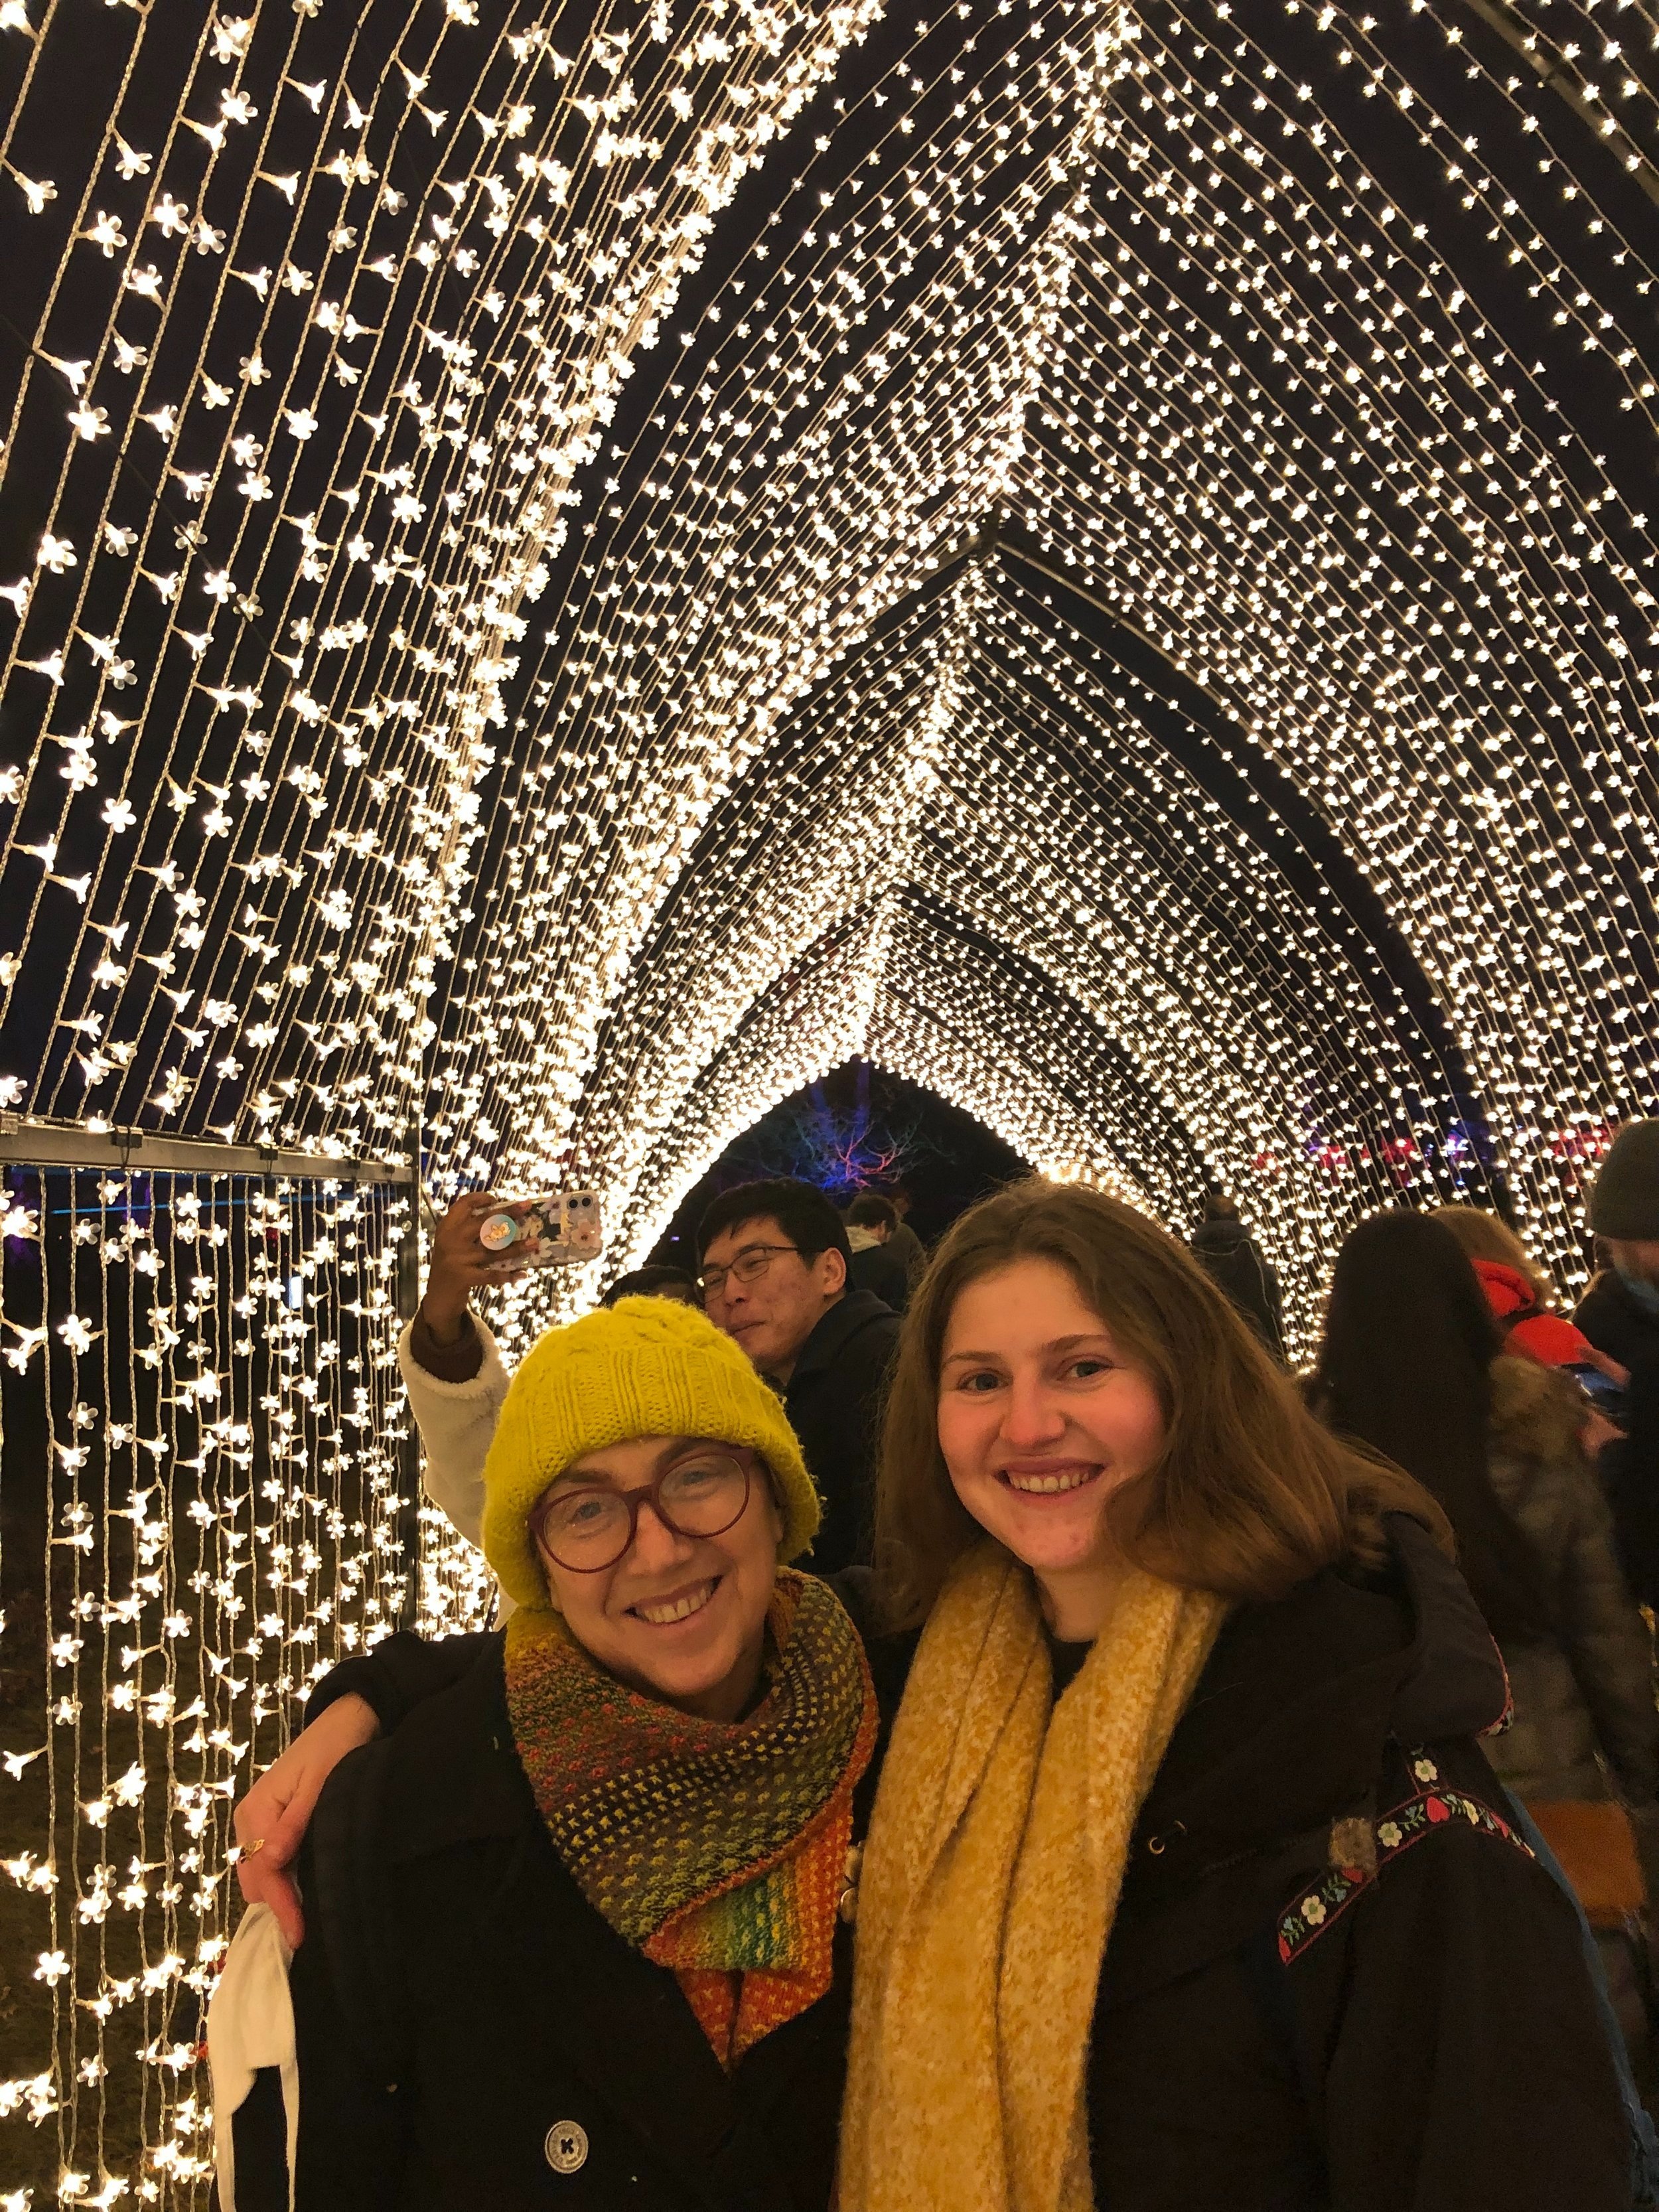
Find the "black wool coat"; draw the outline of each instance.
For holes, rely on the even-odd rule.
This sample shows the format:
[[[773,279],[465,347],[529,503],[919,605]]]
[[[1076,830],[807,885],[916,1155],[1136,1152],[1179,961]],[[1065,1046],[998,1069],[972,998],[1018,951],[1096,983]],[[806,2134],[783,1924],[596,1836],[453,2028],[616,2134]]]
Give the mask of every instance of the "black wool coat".
[[[1100,2212],[1626,2212],[1630,2202],[1630,2136],[1573,1908],[1512,1831],[1510,1806],[1474,1738],[1507,1711],[1503,1666],[1467,1588],[1416,1523],[1390,1516],[1393,1570],[1368,1587],[1328,1571],[1275,1603],[1243,1605],[1228,1619],[1138,1820],[1102,1978],[1088,2072],[1096,2202]]]
[[[890,1240],[854,1250],[849,1271],[850,1286],[872,1292],[901,1316],[908,1305],[911,1285],[909,1272],[902,1252],[895,1249]]]
[[[1659,1319],[1639,1304],[1615,1271],[1608,1267],[1596,1274],[1574,1312],[1573,1322],[1597,1349],[1632,1370],[1659,1358]]]
[[[1659,1320],[1640,1307],[1616,1273],[1607,1269],[1595,1277],[1574,1314],[1574,1322],[1595,1346],[1630,1370],[1624,1438],[1605,1447],[1597,1460],[1613,1515],[1621,1563],[1635,1598],[1650,1607],[1659,1607]]]
[[[790,1422],[823,1502],[823,1518],[807,1559],[799,1563],[825,1577],[870,1559],[875,1465],[883,1399],[900,1328],[899,1316],[872,1291],[851,1288],[824,1314],[806,1340],[782,1394]]]
[[[289,1972],[301,2073],[296,2212],[827,2212],[832,2189],[850,2000],[852,1929],[838,1924],[828,1995],[757,2045],[729,2075],[719,2064],[672,1972],[650,1962],[595,1911],[555,1853],[513,1743],[502,1673],[502,1638],[498,1632],[425,1645],[408,1636],[335,1670],[310,1711],[352,1689],[368,1697],[390,1733],[342,1762],[324,1790],[301,1863],[307,1934]],[[239,2212],[276,2212],[289,2202],[278,2078],[268,2069],[234,2119]],[[863,1836],[902,1672],[874,1667],[884,1722],[875,1758],[854,1798],[854,1835]],[[857,1577],[836,1585],[857,1606]]]
[[[1086,2079],[1096,2205],[1107,2212],[1627,2212],[1630,2138],[1573,1910],[1510,1828],[1509,1806],[1474,1739],[1506,1711],[1503,1665],[1462,1582],[1414,1523],[1392,1516],[1390,1567],[1367,1581],[1327,1571],[1273,1604],[1243,1604],[1229,1617],[1141,1809],[1100,1981]],[[831,1994],[722,2077],[672,1980],[612,1936],[556,1864],[504,1735],[496,1638],[396,1638],[334,1671],[313,1704],[355,1689],[372,1702],[395,1736],[344,1763],[323,1800],[321,1870],[352,1865],[360,1895],[324,1905],[323,1925],[349,1926],[395,1896],[420,2020],[416,2074],[394,2094],[376,2083],[336,2004],[314,1932],[295,1962],[302,2066],[300,2212],[574,2206],[707,2207],[712,2212],[826,2212],[848,2022],[848,1940],[841,1931]],[[867,1638],[886,1730],[917,1640]],[[588,2153],[579,2174],[551,2177],[545,2134],[565,2120],[582,2126]],[[867,1613],[866,1577],[836,1578],[857,1620]],[[325,2069],[322,2111],[306,2103],[318,2064]],[[859,1794],[860,1833],[872,1796],[873,1770]]]

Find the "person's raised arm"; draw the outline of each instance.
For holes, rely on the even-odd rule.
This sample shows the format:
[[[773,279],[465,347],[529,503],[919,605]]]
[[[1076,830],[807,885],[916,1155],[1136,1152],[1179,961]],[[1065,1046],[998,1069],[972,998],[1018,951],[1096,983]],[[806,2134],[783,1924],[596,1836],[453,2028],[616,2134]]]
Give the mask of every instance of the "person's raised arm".
[[[513,1279],[522,1272],[487,1254],[477,1240],[480,1224],[489,1212],[500,1210],[502,1202],[492,1193],[472,1193],[457,1198],[439,1223],[434,1238],[423,1295],[410,1331],[410,1351],[422,1371],[441,1382],[457,1383],[472,1380],[484,1365],[485,1345],[470,1303],[474,1291]]]
[[[514,1279],[522,1271],[489,1259],[478,1243],[479,1219],[500,1201],[486,1193],[458,1199],[438,1226],[421,1309],[398,1345],[400,1367],[423,1448],[423,1486],[460,1534],[476,1545],[479,1540],[483,1506],[483,1470],[508,1382],[492,1336],[470,1308],[474,1290]]]

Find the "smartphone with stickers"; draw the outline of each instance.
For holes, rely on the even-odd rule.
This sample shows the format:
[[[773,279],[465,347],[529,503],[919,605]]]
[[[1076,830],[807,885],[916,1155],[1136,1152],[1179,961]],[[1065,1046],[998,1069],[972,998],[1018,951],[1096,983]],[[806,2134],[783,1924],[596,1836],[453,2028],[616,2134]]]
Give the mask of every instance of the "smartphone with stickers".
[[[603,1215],[599,1194],[591,1191],[556,1191],[522,1200],[507,1201],[482,1218],[477,1239],[487,1258],[499,1263],[504,1270],[583,1263],[600,1256],[604,1243]]]

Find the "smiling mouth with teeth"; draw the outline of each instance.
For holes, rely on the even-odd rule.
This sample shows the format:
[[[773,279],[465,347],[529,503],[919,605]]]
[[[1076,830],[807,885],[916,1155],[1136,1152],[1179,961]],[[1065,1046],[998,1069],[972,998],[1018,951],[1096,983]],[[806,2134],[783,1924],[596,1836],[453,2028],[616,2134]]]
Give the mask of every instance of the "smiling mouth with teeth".
[[[1071,1492],[1093,1480],[1102,1471],[1097,1468],[1074,1468],[1048,1474],[1016,1473],[1002,1469],[1000,1478],[1006,1486],[1020,1495],[1054,1495]]]
[[[637,1618],[651,1626],[664,1626],[676,1625],[696,1614],[708,1604],[719,1585],[720,1577],[714,1577],[674,1598],[657,1604],[639,1604],[627,1608]]]

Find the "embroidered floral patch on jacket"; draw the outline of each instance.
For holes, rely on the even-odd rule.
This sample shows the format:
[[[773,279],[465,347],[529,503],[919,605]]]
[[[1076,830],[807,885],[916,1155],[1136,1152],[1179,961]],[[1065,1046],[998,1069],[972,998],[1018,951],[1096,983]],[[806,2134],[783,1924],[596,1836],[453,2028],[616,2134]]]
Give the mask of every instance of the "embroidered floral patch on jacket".
[[[1333,1923],[1392,1860],[1439,1826],[1460,1820],[1533,1856],[1530,1848],[1506,1820],[1482,1802],[1443,1784],[1437,1766],[1425,1753],[1408,1753],[1412,1776],[1423,1788],[1376,1820],[1376,1865],[1375,1873],[1357,1866],[1337,1867],[1297,1900],[1280,1919],[1278,1939],[1280,1960],[1288,1965]]]

